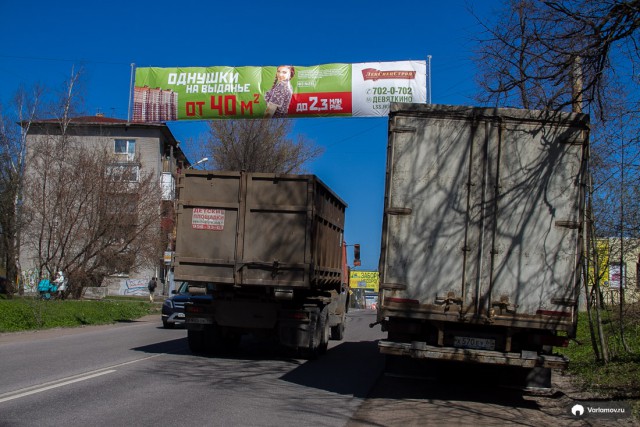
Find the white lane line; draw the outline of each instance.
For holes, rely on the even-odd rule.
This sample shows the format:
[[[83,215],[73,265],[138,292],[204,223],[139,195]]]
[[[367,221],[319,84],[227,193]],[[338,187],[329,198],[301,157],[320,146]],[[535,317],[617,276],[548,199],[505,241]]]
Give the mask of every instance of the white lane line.
[[[10,396],[4,398],[0,398],[0,403],[24,397],[30,395],[42,392],[74,383],[86,380],[110,373],[116,372],[116,370],[109,370],[105,371],[82,377],[48,386],[39,388]]]
[[[0,394],[0,403],[24,397],[42,392],[89,379],[116,372],[116,369],[111,368],[119,367],[135,363],[163,355],[161,354],[151,356],[131,361],[118,364],[87,373],[73,376],[63,379],[46,383],[36,386],[29,387],[19,390],[2,394]]]

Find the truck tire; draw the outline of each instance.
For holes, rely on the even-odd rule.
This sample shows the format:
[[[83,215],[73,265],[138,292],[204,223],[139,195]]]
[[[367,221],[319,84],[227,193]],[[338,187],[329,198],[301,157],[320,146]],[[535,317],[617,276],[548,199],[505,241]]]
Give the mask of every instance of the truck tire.
[[[317,359],[318,356],[326,351],[328,343],[328,339],[330,331],[328,315],[328,306],[325,306],[321,311],[315,308],[310,311],[310,316],[309,343],[308,347],[300,348],[299,352],[302,357],[311,360]]]
[[[342,341],[344,338],[345,326],[344,321],[339,324],[335,326],[331,327],[331,339],[333,340]]]
[[[319,315],[318,326],[318,331],[320,335],[319,343],[318,348],[318,353],[323,354],[327,351],[329,339],[331,334],[331,330],[329,322],[329,306],[325,305]]]
[[[346,317],[344,313],[343,313],[341,317],[341,320],[339,324],[332,327],[331,328],[331,339],[334,340],[340,341],[344,339],[345,327]]]
[[[221,353],[226,354],[232,354],[237,352],[239,348],[241,340],[241,335],[228,329],[218,328],[216,336],[216,350]]]
[[[202,353],[205,349],[205,335],[204,331],[200,331],[188,330],[188,344],[190,349],[192,353]]]

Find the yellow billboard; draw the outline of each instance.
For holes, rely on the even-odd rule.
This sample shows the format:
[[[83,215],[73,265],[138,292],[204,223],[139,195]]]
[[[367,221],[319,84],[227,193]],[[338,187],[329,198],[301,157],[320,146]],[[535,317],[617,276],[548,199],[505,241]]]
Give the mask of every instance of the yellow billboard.
[[[351,271],[349,284],[352,289],[363,289],[372,290],[378,293],[379,285],[379,275],[378,271]]]

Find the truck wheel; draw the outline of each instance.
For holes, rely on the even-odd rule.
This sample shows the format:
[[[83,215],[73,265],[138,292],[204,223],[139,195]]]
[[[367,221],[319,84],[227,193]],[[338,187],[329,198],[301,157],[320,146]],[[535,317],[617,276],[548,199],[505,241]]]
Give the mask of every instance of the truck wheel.
[[[321,311],[319,316],[318,327],[318,331],[320,335],[318,350],[319,354],[325,353],[328,347],[328,343],[330,338],[329,313],[329,307],[327,304]]]
[[[218,334],[216,339],[217,343],[217,350],[222,353],[231,354],[237,352],[239,348],[241,340],[241,334],[231,331],[227,329],[219,329]]]
[[[328,326],[328,322],[324,322],[320,319],[323,319],[322,315],[328,313],[320,312],[316,307],[310,311],[309,340],[308,347],[299,348],[299,354],[304,358],[311,360],[315,359],[323,352],[322,345],[325,325]]]
[[[200,331],[188,330],[188,344],[190,349],[192,353],[199,353],[204,351],[205,347],[205,338],[204,331]]]
[[[331,339],[334,340],[340,341],[344,339],[345,328],[344,319],[341,323],[335,326],[331,327]]]
[[[170,323],[163,319],[162,321],[164,329],[173,329],[174,327],[174,323]]]

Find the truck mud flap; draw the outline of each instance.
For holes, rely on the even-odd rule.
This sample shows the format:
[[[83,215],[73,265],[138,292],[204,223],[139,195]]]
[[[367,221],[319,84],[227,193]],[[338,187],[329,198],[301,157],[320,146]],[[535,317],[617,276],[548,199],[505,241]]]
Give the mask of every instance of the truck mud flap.
[[[406,356],[414,358],[453,361],[523,367],[526,368],[536,368],[567,369],[569,361],[565,356],[545,355],[540,355],[534,352],[506,353],[495,351],[433,346],[427,344],[423,342],[401,343],[383,340],[378,343],[380,353],[391,355]]]

